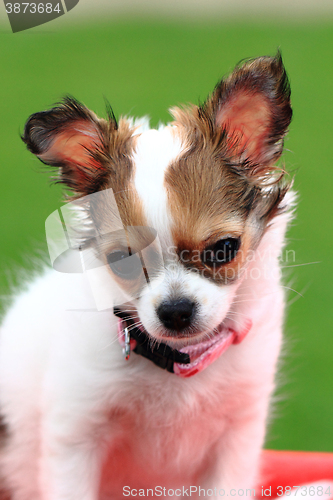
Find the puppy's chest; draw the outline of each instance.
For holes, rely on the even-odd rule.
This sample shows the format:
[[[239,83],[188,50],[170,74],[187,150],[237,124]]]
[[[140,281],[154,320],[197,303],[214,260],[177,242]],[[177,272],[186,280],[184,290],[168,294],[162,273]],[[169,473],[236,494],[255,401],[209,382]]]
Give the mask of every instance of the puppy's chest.
[[[226,420],[218,407],[210,408],[204,406],[192,410],[177,408],[170,402],[169,409],[162,407],[154,412],[138,407],[135,412],[121,412],[117,415],[111,416],[112,437],[107,448],[107,454],[104,464],[102,479],[102,489],[109,494],[105,497],[120,498],[123,486],[128,485],[132,488],[146,488],[152,485],[171,485],[189,483],[197,478],[207,466],[212,457],[216,443],[221,439],[226,427]]]

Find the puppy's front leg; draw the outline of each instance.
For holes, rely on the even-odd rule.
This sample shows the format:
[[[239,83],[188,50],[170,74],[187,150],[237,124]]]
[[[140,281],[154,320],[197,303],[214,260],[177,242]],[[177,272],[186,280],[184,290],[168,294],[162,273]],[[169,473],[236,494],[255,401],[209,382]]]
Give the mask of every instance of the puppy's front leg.
[[[98,434],[94,432],[94,426],[69,416],[61,422],[57,415],[50,415],[43,427],[41,460],[40,465],[40,480],[42,495],[42,500],[97,500],[98,496],[100,468],[101,464],[101,446]],[[62,416],[63,420],[67,416]]]
[[[70,312],[60,316],[64,323],[60,323],[50,350],[52,352],[43,381],[41,403],[41,452],[39,464],[39,477],[43,500],[97,500],[102,464],[107,443],[112,440],[112,425],[110,421],[110,414],[115,366],[122,360],[120,346],[117,350],[117,330],[108,312],[102,313],[92,312],[78,313]]]
[[[236,499],[246,496],[254,496],[254,490],[258,476],[258,471],[260,455],[264,440],[266,423],[266,408],[262,407],[250,415],[244,415],[243,418],[231,420],[228,427],[214,451],[214,463],[210,470],[207,471],[207,476],[203,479],[204,489],[217,489],[220,495],[232,497]]]

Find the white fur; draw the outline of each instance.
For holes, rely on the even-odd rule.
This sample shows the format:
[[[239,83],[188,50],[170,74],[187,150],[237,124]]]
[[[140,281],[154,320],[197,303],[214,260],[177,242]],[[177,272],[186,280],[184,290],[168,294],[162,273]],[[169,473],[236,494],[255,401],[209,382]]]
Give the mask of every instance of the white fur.
[[[164,177],[165,171],[169,164],[177,158],[182,150],[182,145],[180,139],[172,133],[170,126],[156,130],[152,129],[144,132],[139,136],[135,154],[134,153],[135,175],[135,187],[143,203],[148,223],[159,232],[159,238],[163,239],[165,246],[171,246],[172,242],[169,225],[169,216],[167,206],[167,193],[164,184]]]
[[[274,388],[274,377],[281,341],[284,299],[280,278],[278,257],[282,247],[289,214],[276,216],[259,245],[256,262],[250,264],[241,284],[221,288],[187,272],[179,265],[167,270],[163,280],[137,302],[139,314],[148,331],[158,332],[158,323],[151,304],[175,285],[204,305],[200,316],[207,331],[218,325],[228,313],[236,326],[248,317],[254,325],[242,344],[232,346],[207,369],[191,378],[182,379],[161,369],[142,357],[132,354],[128,362],[124,361],[117,337],[117,321],[110,310],[97,311],[86,275],[63,274],[47,269],[43,275],[30,283],[28,290],[17,296],[1,327],[0,362],[0,410],[10,430],[9,439],[0,454],[1,471],[12,491],[14,500],[121,500],[124,486],[137,489],[159,486],[176,489],[193,485],[226,490],[254,487],[260,450],[263,444],[270,396]],[[166,242],[171,239],[163,179],[165,168],[180,152],[180,142],[166,129],[144,132],[139,139],[135,157],[136,169],[135,186],[142,200],[151,225],[158,228]],[[99,493],[102,463],[107,470],[103,477],[103,487]],[[261,271],[259,280],[251,274],[251,266]]]

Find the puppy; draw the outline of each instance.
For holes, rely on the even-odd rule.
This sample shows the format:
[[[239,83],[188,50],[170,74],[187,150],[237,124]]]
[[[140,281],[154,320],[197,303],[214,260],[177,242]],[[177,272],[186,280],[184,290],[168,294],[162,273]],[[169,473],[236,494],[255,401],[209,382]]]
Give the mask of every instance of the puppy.
[[[200,498],[206,495],[243,497],[246,489],[255,487],[281,340],[284,305],[279,262],[293,198],[284,170],[276,166],[291,118],[290,89],[280,54],[275,57],[262,57],[245,62],[219,83],[203,105],[172,109],[173,123],[150,130],[147,120],[115,119],[110,107],[105,121],[70,97],[52,109],[31,115],[25,127],[23,139],[30,151],[57,171],[57,180],[70,188],[69,205],[49,218],[46,225],[52,264],[17,294],[2,323],[0,350],[0,402],[3,435],[0,457],[1,475],[14,500],[114,500],[137,496],[161,496],[167,498]]]

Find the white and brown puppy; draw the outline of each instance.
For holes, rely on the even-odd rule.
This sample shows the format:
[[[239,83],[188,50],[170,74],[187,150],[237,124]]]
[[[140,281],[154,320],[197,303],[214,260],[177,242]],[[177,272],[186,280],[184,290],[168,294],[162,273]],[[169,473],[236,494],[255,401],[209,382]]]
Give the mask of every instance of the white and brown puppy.
[[[127,496],[160,496],[168,498],[199,498],[199,486],[209,494],[241,496],[244,489],[255,486],[281,340],[284,304],[279,265],[292,199],[282,170],[274,166],[283,149],[283,140],[291,119],[290,90],[281,56],[249,60],[220,82],[204,105],[172,110],[174,122],[152,131],[146,122],[121,119],[118,125],[110,109],[108,121],[101,119],[71,97],[52,109],[32,115],[27,122],[23,138],[30,151],[45,163],[58,168],[59,180],[72,190],[72,201],[83,198],[84,224],[88,229],[81,245],[101,260],[110,278],[110,289],[101,289],[98,300],[111,293],[113,304],[97,308],[88,273],[59,272],[48,268],[17,295],[2,324],[0,351],[0,407],[5,434],[0,453],[1,475],[14,500],[117,500]],[[123,358],[122,345],[126,333],[126,353],[127,361]]]

